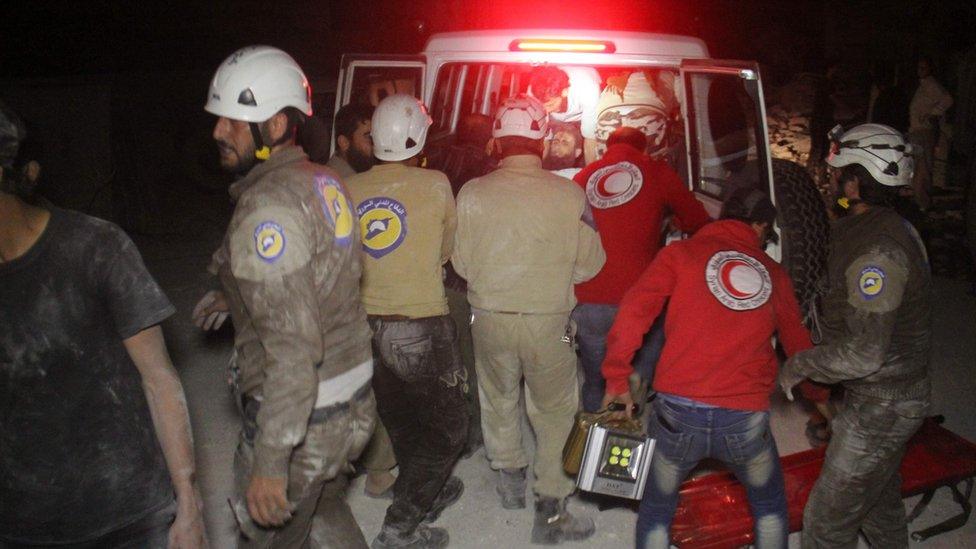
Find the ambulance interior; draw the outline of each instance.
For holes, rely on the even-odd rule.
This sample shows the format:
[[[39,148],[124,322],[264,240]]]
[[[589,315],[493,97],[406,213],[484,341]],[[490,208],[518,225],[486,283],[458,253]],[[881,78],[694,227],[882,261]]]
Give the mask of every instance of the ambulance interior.
[[[589,138],[586,158],[579,158],[579,167],[603,154],[607,135],[620,126],[638,127],[648,138],[648,154],[669,163],[696,193],[713,216],[717,216],[723,202],[737,188],[747,186],[769,193],[766,159],[760,146],[765,139],[759,86],[746,70],[704,71],[687,70],[683,72],[674,66],[617,66],[557,65],[565,69],[590,71],[596,83],[588,88],[589,97],[580,98],[580,102],[591,106],[570,123],[593,127]],[[423,94],[424,70],[431,69],[420,65],[353,66],[345,96],[351,102],[367,102],[375,106],[386,96],[396,93],[409,93],[421,98],[425,95],[433,122],[428,134],[427,149],[446,146],[453,142],[459,120],[468,113],[493,114],[502,99],[529,91],[532,72],[542,65],[525,63],[473,62],[448,62],[438,67],[433,91]]]

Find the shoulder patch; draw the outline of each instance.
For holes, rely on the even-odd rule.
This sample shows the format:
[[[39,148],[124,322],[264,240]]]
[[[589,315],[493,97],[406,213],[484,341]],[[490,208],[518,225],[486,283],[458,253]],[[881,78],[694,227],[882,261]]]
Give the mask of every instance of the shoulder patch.
[[[354,225],[354,221],[349,199],[344,190],[337,180],[329,175],[320,173],[315,175],[314,186],[321,205],[321,209],[326,223],[334,230],[335,242],[342,247],[350,246]]]
[[[641,171],[634,163],[623,161],[597,169],[588,179],[585,191],[588,202],[594,207],[600,209],[606,209],[619,206],[633,199],[643,186],[643,175]]]
[[[386,197],[373,197],[360,202],[357,207],[357,211],[360,221],[361,236],[364,251],[372,257],[378,259],[396,250],[403,242],[407,234],[407,210],[399,201]]]
[[[883,269],[877,266],[867,266],[860,271],[858,282],[858,290],[865,299],[870,300],[875,298],[884,292],[886,275]]]
[[[755,309],[765,304],[772,294],[772,284],[770,275],[764,265],[753,257],[737,251],[728,250],[715,253],[706,264],[705,275],[706,284],[713,295],[723,306],[735,311],[743,311]]]
[[[286,240],[284,230],[278,223],[269,220],[259,223],[254,231],[254,237],[255,249],[259,257],[266,262],[273,263],[279,259],[285,251],[286,245]]]

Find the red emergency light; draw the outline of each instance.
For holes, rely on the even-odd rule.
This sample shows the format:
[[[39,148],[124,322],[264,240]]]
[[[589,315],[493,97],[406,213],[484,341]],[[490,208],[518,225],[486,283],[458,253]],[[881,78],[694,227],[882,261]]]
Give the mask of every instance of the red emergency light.
[[[512,41],[509,47],[510,51],[555,52],[575,52],[598,53],[612,53],[616,50],[614,43],[610,41],[594,40],[580,40],[558,39],[539,38],[537,39],[529,38],[527,39],[517,39]]]

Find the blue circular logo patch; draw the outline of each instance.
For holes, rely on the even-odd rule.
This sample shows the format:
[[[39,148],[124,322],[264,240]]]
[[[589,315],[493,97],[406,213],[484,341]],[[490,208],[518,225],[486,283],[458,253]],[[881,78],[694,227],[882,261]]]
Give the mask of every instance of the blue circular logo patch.
[[[327,223],[334,229],[336,243],[344,247],[349,247],[354,224],[350,203],[343,189],[335,179],[326,175],[317,174],[314,181],[315,188],[322,206],[322,211]]]
[[[254,232],[255,249],[259,257],[266,262],[271,263],[275,262],[284,252],[286,244],[284,232],[281,226],[273,221],[266,221],[259,224],[256,228]]]
[[[372,257],[378,259],[396,250],[402,243],[407,233],[407,215],[405,207],[399,202],[393,199],[384,197],[374,197],[365,200],[358,205],[357,210],[360,220],[363,249]]]
[[[862,295],[868,300],[872,299],[881,294],[884,289],[885,277],[886,276],[883,270],[877,267],[871,266],[862,270],[859,277],[859,289]]]

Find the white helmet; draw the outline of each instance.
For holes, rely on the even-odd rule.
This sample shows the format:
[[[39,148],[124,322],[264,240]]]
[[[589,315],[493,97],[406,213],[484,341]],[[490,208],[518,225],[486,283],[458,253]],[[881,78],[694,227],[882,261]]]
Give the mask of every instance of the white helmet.
[[[218,116],[249,122],[264,122],[285,107],[294,107],[308,116],[312,115],[311,90],[306,77],[299,65],[285,52],[269,46],[251,46],[240,49],[228,57],[217,70],[211,83],[205,110]]]
[[[493,126],[492,137],[497,138],[511,136],[519,136],[531,139],[542,139],[548,134],[548,115],[542,103],[536,98],[525,95],[521,95],[504,99],[496,112]]]
[[[428,129],[433,122],[423,102],[409,94],[399,93],[384,98],[377,106],[372,116],[371,132],[373,143],[373,153],[378,159],[386,161],[398,161],[408,159],[420,153],[424,146]]]
[[[827,162],[830,166],[838,168],[852,164],[858,164],[865,168],[878,183],[887,186],[905,186],[911,183],[914,167],[912,156],[912,146],[906,143],[902,135],[896,130],[886,125],[869,123],[859,125],[845,132],[838,124],[828,135],[832,143]]]

